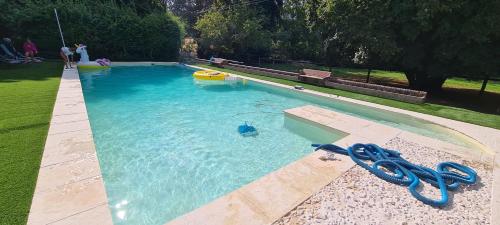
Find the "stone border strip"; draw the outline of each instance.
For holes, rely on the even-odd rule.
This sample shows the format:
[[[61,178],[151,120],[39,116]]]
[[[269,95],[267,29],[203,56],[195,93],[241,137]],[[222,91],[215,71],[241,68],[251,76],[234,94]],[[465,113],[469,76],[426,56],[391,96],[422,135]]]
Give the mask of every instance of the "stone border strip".
[[[111,67],[120,66],[146,66],[163,65],[167,65],[165,66],[172,65],[177,65],[180,63],[176,62],[112,62]]]
[[[63,71],[61,80],[46,142],[27,224],[98,224],[102,225],[113,224],[105,189],[93,140],[91,128],[86,109],[78,72],[76,69]]]
[[[426,98],[426,94],[425,92],[420,92],[412,90],[400,88],[390,87],[374,84],[369,83],[365,83],[340,79],[336,79],[335,81],[325,81],[325,86],[347,91],[360,93],[368,95],[390,99],[417,104],[424,103]]]
[[[244,76],[233,74],[229,75],[240,78],[287,89],[316,96],[339,100],[367,106],[375,108],[403,114],[426,120],[449,128],[468,136],[476,140],[486,147],[487,152],[490,156],[493,162],[492,200],[492,206],[491,211],[494,212],[500,211],[500,130],[463,122],[440,117],[411,111],[359,100],[319,92],[310,90],[296,90],[291,86]],[[491,224],[500,224],[500,213],[491,213]],[[202,67],[187,64],[185,65],[197,69],[208,69]],[[408,133],[407,135],[412,135]],[[457,154],[456,152],[452,154]]]

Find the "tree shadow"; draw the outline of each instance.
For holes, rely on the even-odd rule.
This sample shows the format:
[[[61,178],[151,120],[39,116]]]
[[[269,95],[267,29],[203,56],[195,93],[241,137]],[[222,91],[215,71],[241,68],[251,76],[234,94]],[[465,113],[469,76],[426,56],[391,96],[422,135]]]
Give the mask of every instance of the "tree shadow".
[[[453,107],[461,108],[478,112],[483,113],[500,115],[500,93],[485,91],[483,95],[478,94],[480,90],[474,89],[444,87],[443,87],[441,92],[428,93],[426,102],[436,104]],[[401,88],[409,88],[407,83],[402,81],[389,78],[374,77],[370,79],[370,83]],[[346,77],[345,79],[361,82],[366,82],[366,78],[358,77]]]
[[[483,95],[479,95],[479,90],[450,88],[446,87],[440,92],[429,95],[427,102],[437,104],[467,109],[470,110],[490,114],[500,115],[500,93],[497,93],[485,91]]]
[[[29,129],[36,128],[44,126],[46,126],[50,123],[47,122],[45,123],[39,123],[24,125],[15,127],[3,128],[0,129],[0,134],[3,134],[8,133],[14,131],[24,130]]]
[[[0,63],[0,83],[7,83],[18,82],[26,80],[39,81],[47,80],[51,78],[56,78],[62,75],[63,64],[59,62],[55,61],[47,61],[40,63],[14,64]]]

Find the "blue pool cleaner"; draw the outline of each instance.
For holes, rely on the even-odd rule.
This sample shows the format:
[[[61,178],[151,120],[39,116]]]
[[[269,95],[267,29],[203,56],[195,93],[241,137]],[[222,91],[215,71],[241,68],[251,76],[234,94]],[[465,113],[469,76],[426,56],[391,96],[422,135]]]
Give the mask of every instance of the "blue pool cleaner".
[[[314,144],[311,146],[316,147],[315,151],[321,149],[331,152],[342,154],[350,156],[352,160],[362,167],[378,177],[392,183],[408,186],[410,193],[418,200],[424,203],[432,206],[441,207],[447,205],[448,201],[448,190],[456,190],[462,184],[475,184],[477,180],[477,173],[469,167],[453,162],[443,162],[437,165],[437,169],[435,170],[422,166],[413,164],[402,158],[400,152],[382,148],[374,144],[360,144],[359,143],[351,146],[346,149],[332,144]],[[417,190],[421,180],[439,188],[441,193],[441,199],[435,200],[421,195]],[[450,171],[450,168],[460,171],[463,175],[459,173]],[[365,163],[368,160],[373,161],[372,166]],[[390,174],[384,171],[389,171],[394,174]]]
[[[238,129],[239,134],[245,137],[256,136],[258,135],[258,133],[255,127],[252,126],[247,124],[246,120],[244,124],[239,126]]]

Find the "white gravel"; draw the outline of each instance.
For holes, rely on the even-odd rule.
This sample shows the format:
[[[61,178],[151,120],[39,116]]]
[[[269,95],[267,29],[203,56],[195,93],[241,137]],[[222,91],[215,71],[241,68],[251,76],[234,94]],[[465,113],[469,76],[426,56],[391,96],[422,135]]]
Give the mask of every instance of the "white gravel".
[[[422,147],[417,144],[406,141],[399,138],[395,138],[386,144],[386,148],[398,150],[403,153],[403,157],[411,162],[424,165],[434,169],[439,162],[450,161],[462,163],[471,167],[477,171],[479,177],[478,184],[471,186],[465,186],[454,192],[448,192],[450,197],[449,205],[443,208],[437,208],[426,205],[413,198],[406,187],[386,182],[380,179],[358,166],[353,167],[343,175],[322,189],[286,215],[274,223],[274,225],[295,224],[299,225],[314,224],[490,224],[490,206],[492,171],[490,166],[474,162],[464,160],[457,156],[426,147]],[[425,185],[422,191],[427,196],[439,196],[439,190],[429,185]]]

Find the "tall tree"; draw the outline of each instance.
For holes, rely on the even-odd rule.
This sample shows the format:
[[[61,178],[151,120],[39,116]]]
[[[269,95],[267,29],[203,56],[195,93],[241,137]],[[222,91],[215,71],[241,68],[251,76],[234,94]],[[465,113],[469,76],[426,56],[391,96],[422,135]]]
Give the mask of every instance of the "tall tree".
[[[192,36],[198,36],[194,27],[199,17],[208,11],[213,4],[214,0],[163,0],[163,2],[170,11],[181,18],[185,22],[187,26],[187,33]]]
[[[271,43],[271,35],[269,31],[264,28],[264,22],[265,18],[256,11],[242,6],[224,10],[213,8],[202,16],[197,22],[195,27],[200,33],[200,38],[201,56],[208,56],[215,55],[225,57],[229,57],[247,61],[259,56],[265,56],[269,54]]]
[[[440,89],[446,78],[455,75],[464,75],[480,77],[485,76],[498,76],[500,68],[500,2],[495,0],[466,0],[444,1],[423,0],[417,1],[361,0],[327,0],[319,11],[320,18],[325,25],[330,38],[336,37],[346,46],[367,48],[371,56],[376,55],[384,65],[389,65],[404,72],[412,88],[432,91]]]

